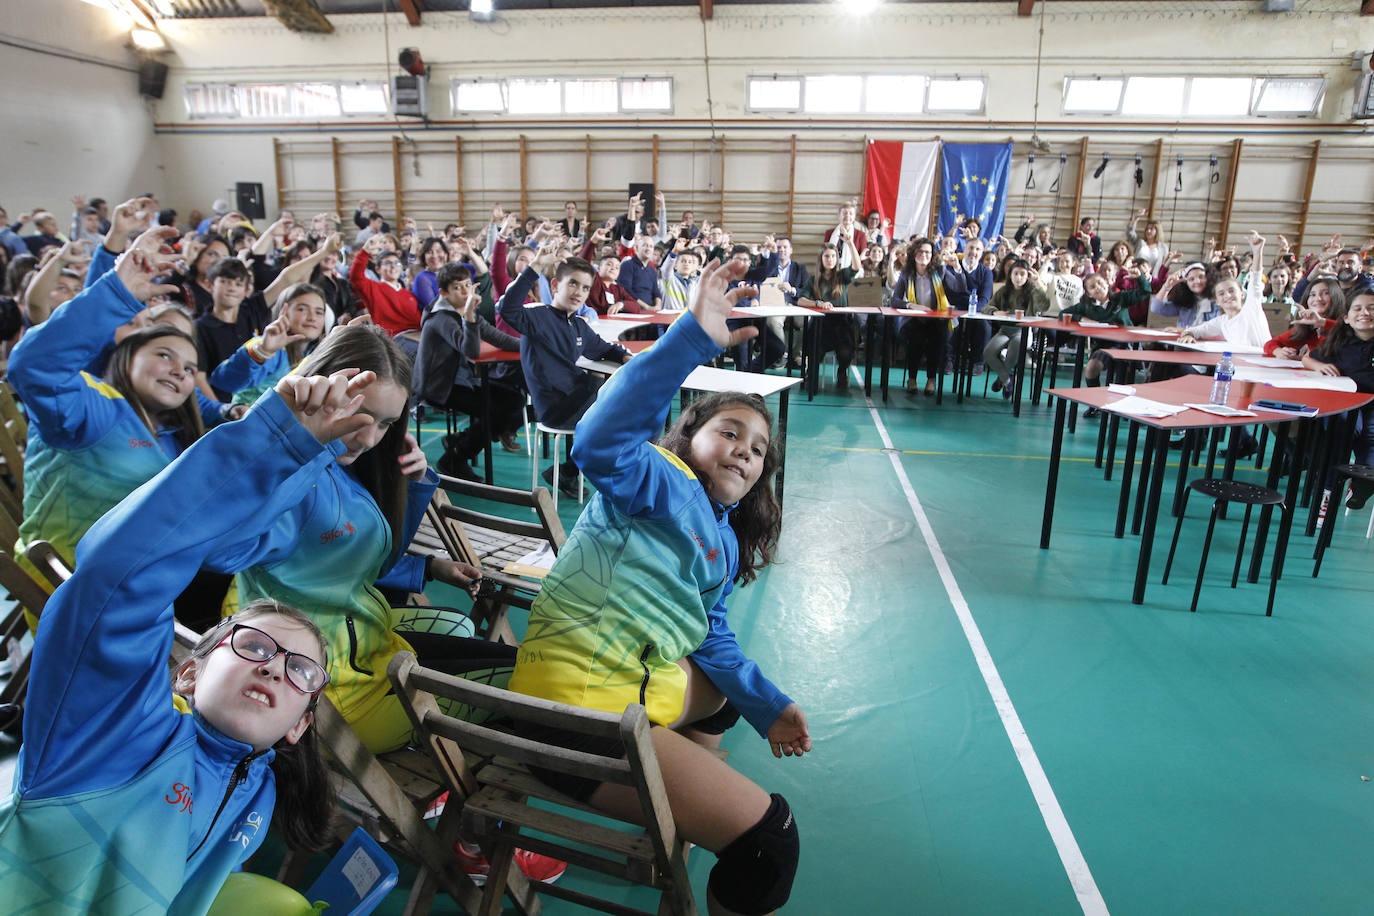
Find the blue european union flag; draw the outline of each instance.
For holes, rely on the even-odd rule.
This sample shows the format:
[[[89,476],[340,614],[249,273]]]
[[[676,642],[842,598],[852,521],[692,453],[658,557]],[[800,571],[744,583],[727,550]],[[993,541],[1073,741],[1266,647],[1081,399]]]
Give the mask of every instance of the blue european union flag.
[[[1012,154],[1012,143],[945,143],[942,147],[941,165],[942,175],[939,227],[942,234],[948,235],[968,217],[976,217],[981,223],[981,238],[994,239],[1003,232],[1010,165]]]

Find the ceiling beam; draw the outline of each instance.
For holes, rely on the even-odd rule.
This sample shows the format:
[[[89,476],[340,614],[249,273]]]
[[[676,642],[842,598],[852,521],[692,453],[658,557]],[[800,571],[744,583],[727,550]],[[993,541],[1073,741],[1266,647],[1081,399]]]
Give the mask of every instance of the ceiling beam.
[[[276,18],[294,32],[328,34],[333,32],[333,26],[312,0],[262,0],[266,12]]]
[[[713,17],[713,0],[699,0],[701,18],[704,20],[711,20]]]
[[[408,23],[412,27],[421,25],[421,0],[398,0],[401,9],[404,13]]]
[[[1017,14],[1020,16],[1030,16],[1034,5],[1034,0],[1017,0]]]

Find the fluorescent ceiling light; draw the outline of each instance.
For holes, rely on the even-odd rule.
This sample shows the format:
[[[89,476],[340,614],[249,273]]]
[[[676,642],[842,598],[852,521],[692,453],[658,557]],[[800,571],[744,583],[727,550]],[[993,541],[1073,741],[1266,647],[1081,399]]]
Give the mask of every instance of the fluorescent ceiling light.
[[[839,5],[851,14],[862,15],[870,13],[882,0],[838,0]]]
[[[134,28],[131,32],[131,38],[133,43],[138,49],[148,51],[159,51],[166,48],[166,43],[160,34],[153,29],[141,28]]]
[[[470,0],[469,8],[470,14],[470,18],[480,21],[488,21],[492,18],[494,11],[494,0]]]

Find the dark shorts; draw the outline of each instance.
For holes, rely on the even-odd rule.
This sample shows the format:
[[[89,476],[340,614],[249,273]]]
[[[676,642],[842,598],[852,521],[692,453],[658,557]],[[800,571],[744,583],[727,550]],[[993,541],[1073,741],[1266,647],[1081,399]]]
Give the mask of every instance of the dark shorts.
[[[517,722],[512,729],[518,736],[542,743],[551,744],[573,750],[610,757],[625,757],[624,743],[617,738],[591,736],[563,729],[526,722]],[[593,779],[571,775],[530,765],[531,772],[541,781],[550,787],[585,804],[602,782]]]

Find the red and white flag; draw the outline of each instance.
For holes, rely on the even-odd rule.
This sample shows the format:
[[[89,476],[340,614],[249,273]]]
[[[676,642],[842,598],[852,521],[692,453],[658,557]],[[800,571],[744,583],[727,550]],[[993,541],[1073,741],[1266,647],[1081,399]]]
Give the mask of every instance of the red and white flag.
[[[930,224],[933,189],[941,145],[939,141],[911,142],[868,140],[866,154],[867,158],[864,203],[864,212],[877,209],[884,219],[892,219],[894,239],[927,234]]]

